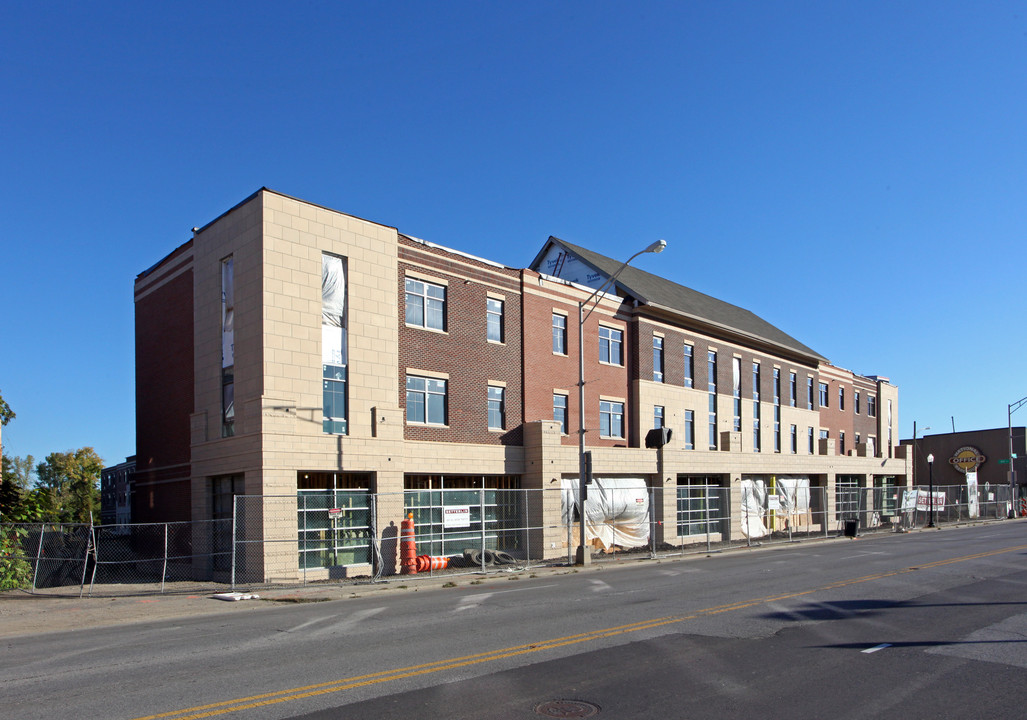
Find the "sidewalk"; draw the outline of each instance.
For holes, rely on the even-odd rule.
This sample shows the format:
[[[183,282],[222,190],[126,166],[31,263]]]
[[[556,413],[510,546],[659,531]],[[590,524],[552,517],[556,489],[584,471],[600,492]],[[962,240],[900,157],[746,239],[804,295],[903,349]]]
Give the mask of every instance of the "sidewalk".
[[[0,640],[19,636],[72,632],[84,629],[158,621],[197,616],[257,612],[287,604],[320,602],[352,598],[387,592],[405,592],[440,588],[449,583],[467,587],[473,582],[480,585],[508,580],[512,575],[496,574],[485,576],[464,574],[457,576],[411,576],[378,583],[362,582],[340,584],[336,583],[248,591],[239,594],[258,596],[253,599],[230,601],[217,599],[212,591],[176,592],[172,586],[166,594],[151,595],[152,585],[141,586],[138,593],[132,595],[131,588],[122,588],[125,594],[114,597],[77,597],[79,587],[65,588],[62,594],[32,593],[22,590],[0,591]],[[572,573],[582,569],[564,566],[532,568],[517,575],[548,576]],[[585,571],[603,569],[606,565],[589,566]]]

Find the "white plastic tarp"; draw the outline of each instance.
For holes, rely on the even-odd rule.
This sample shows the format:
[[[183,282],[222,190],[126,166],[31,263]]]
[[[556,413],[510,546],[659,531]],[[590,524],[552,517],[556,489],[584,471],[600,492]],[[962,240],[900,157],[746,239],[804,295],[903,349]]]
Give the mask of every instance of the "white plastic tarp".
[[[769,482],[765,476],[743,476],[741,483],[742,532],[746,537],[759,538],[768,535],[771,531],[768,527],[767,516],[773,513],[788,522],[788,516],[807,513],[810,509],[810,481],[808,476],[776,475]]]
[[[234,366],[234,281],[233,258],[229,258],[222,262],[222,368],[228,368]]]
[[[616,546],[627,548],[646,546],[649,538],[649,497],[646,482],[641,478],[597,478],[587,488],[587,498],[585,502],[585,543],[594,547],[606,549]],[[573,523],[578,497],[578,479],[566,479],[562,480],[564,522],[569,525]]]
[[[782,513],[796,514],[809,512],[810,506],[810,482],[808,476],[791,476],[777,475],[775,479],[776,493],[780,499],[780,506]]]
[[[330,255],[323,255],[322,272],[322,360],[324,364],[338,366],[347,364],[345,328],[345,270],[342,258]]]
[[[741,529],[744,536],[751,538],[759,538],[769,534],[764,522],[765,509],[767,505],[767,486],[763,477],[743,477],[741,481],[741,511],[742,525]]]
[[[966,477],[968,500],[968,515],[971,519],[979,517],[979,508],[978,485],[977,470],[966,472]]]
[[[330,255],[323,255],[322,274],[322,324],[343,327],[343,319],[345,307],[345,276],[342,258]]]

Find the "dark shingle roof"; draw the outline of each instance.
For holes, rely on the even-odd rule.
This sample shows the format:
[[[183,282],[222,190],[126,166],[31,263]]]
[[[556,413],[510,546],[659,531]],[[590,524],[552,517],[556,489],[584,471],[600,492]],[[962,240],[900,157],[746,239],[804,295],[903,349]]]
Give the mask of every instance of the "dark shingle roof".
[[[817,361],[827,361],[823,356],[750,311],[720,300],[632,266],[627,266],[617,278],[617,283],[630,295],[645,304],[662,307],[677,314],[782,348]],[[587,264],[609,277],[621,267],[622,261],[615,260],[551,236],[549,241],[530,266],[535,270],[552,243],[558,244]]]

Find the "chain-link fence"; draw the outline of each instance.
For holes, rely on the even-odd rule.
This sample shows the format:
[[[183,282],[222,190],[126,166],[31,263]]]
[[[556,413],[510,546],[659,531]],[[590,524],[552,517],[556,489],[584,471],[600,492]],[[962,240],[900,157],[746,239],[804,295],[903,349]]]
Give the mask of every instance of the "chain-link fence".
[[[407,577],[492,573],[574,562],[582,537],[593,561],[664,557],[734,547],[912,529],[928,525],[1004,518],[1021,509],[1007,486],[934,486],[932,508],[930,487],[908,488],[892,484],[889,478],[863,479],[837,476],[831,486],[812,484],[808,478],[751,476],[730,488],[698,477],[681,477],[676,485],[650,487],[635,479],[607,479],[588,486],[582,536],[582,514],[575,481],[542,491],[511,487],[439,488],[429,485],[396,493],[374,493],[362,489],[302,490],[290,496],[234,496],[231,518],[213,521],[118,525],[0,524],[0,583],[42,591],[100,595],[210,590],[217,591],[344,581],[405,581]]]

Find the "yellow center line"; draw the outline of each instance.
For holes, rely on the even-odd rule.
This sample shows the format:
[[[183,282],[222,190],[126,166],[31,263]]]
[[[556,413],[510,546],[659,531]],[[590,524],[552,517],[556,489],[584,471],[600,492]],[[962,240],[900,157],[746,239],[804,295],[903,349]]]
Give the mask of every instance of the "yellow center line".
[[[372,685],[474,665],[655,628],[699,618],[729,612],[900,575],[924,569],[929,569],[1026,549],[1027,545],[1019,545],[924,564],[832,583],[812,589],[751,599],[703,609],[687,615],[658,618],[476,654],[442,660],[289,689],[256,695],[137,718],[134,720],[157,720],[167,718],[175,720],[195,720]]]

